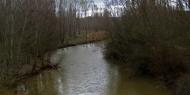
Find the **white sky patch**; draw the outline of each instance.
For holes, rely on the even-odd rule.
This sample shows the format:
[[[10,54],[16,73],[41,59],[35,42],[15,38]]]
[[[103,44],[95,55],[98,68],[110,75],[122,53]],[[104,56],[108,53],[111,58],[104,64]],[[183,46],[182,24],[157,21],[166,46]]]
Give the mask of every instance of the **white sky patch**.
[[[80,11],[80,15],[82,17],[94,16],[95,14],[103,14],[104,13],[104,9],[105,9],[105,4],[103,3],[103,0],[94,0],[94,4],[96,7],[95,9],[93,6],[88,8],[88,10],[86,10],[86,12],[85,11]],[[79,13],[79,12],[78,13]],[[78,15],[79,15],[79,14]]]
[[[59,8],[60,0],[55,0],[55,10],[56,14],[59,12]]]
[[[177,0],[170,0],[170,6],[175,7],[173,8],[177,7]],[[185,3],[188,1],[185,0],[183,2],[182,0],[183,7],[187,12],[189,9],[188,5]]]
[[[105,4],[102,2],[96,2],[95,4],[98,6],[96,7],[105,8]]]

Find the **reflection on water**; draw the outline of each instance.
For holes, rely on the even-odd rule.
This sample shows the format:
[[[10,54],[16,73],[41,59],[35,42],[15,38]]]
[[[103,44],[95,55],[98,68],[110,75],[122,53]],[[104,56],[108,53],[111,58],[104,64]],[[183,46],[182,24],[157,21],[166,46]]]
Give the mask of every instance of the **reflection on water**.
[[[103,56],[103,43],[101,42],[102,43],[83,45],[79,46],[71,47],[64,49],[57,50],[51,59],[52,63],[60,63],[61,67],[62,67],[60,70],[56,71],[49,71],[29,80],[26,84],[27,89],[28,89],[26,93],[28,95],[169,95],[169,92],[161,86],[158,85],[155,81],[146,79],[137,79],[129,80],[126,73],[118,70],[118,67],[112,64],[107,63]]]

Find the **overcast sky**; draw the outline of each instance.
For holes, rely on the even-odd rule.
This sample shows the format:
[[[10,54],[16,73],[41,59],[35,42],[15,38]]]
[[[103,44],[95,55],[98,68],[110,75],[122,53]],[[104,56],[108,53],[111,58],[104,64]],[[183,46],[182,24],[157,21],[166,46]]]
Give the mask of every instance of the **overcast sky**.
[[[87,9],[84,9],[80,3],[80,2],[85,1],[86,1],[86,0],[78,0],[78,5],[77,9],[78,11],[77,15],[79,15],[83,17],[85,16],[85,12],[87,16],[92,16],[94,12],[95,13],[103,13],[106,5],[109,5],[109,7],[106,7],[108,11],[110,11],[113,17],[115,14],[115,16],[119,16],[121,12],[121,11],[123,8],[124,7],[120,4],[119,3],[120,0],[106,0],[106,2],[105,4],[105,0],[87,0],[87,2],[89,3],[87,5],[83,5],[87,7]],[[72,3],[76,0],[63,0],[64,2],[64,7],[67,6],[68,6],[68,9],[70,4],[74,4]],[[175,0],[170,0],[174,2],[171,3],[172,6],[174,6],[177,4],[173,3],[177,1]],[[61,0],[55,0],[57,1],[57,5],[55,5],[58,6],[59,5],[60,1]],[[93,9],[94,5],[97,6],[96,9]],[[56,9],[56,11],[59,11],[58,7]],[[92,3],[89,2],[94,2],[94,4]],[[185,9],[187,9],[186,7]]]

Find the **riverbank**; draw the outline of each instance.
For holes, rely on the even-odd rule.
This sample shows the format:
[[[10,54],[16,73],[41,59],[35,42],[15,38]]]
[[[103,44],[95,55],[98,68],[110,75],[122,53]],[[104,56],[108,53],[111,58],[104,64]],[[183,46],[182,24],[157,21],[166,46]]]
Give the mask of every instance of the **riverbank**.
[[[31,78],[19,85],[19,87],[23,87],[26,88],[25,92],[27,92],[23,95],[126,95],[130,94],[145,95],[171,95],[169,90],[164,87],[163,85],[156,81],[149,78],[129,78],[128,75],[125,70],[120,67],[120,66],[113,64],[109,62],[104,58],[104,54],[105,42],[100,42],[96,43],[80,45],[79,45],[71,47],[60,49],[54,52],[54,53],[51,58],[53,64],[54,63],[59,63],[61,67],[60,69],[43,72]],[[22,93],[24,92],[19,92]]]
[[[167,7],[164,5],[149,3],[145,4],[144,2],[136,1],[140,4],[132,7],[134,8],[129,7],[129,10],[126,10],[121,18],[118,22],[120,26],[115,26],[116,30],[111,32],[111,40],[108,44],[106,48],[106,56],[111,59],[122,61],[126,65],[125,68],[130,71],[132,75],[141,76],[149,76],[154,78],[162,82],[169,88],[173,90],[173,95],[189,95],[190,93],[189,89],[190,89],[190,57],[189,55],[190,51],[190,32],[189,34],[190,29],[189,25],[190,25],[189,13],[184,10],[179,11],[175,9]],[[165,2],[166,5],[169,2]],[[154,2],[154,0],[151,1]]]
[[[90,43],[94,43],[100,41],[106,40],[107,38],[107,32],[103,31],[98,31],[100,32],[84,32],[79,34],[73,38],[67,38],[66,36],[66,40],[63,46],[59,46],[57,49],[61,48],[65,48],[73,46],[86,44]]]
[[[18,81],[26,80],[31,77],[38,75],[44,71],[51,70],[57,70],[59,68],[59,64],[52,64],[49,59],[50,59],[52,52],[53,52],[57,49],[69,47],[84,44],[91,43],[99,41],[106,39],[106,33],[104,32],[82,32],[79,34],[75,35],[75,37],[66,37],[70,39],[66,39],[64,43],[57,45],[59,47],[55,48],[49,49],[48,50],[44,56],[31,57],[30,60],[32,61],[29,63],[25,63],[21,66],[20,66],[18,71],[17,72],[16,71],[14,76],[10,76],[14,78],[10,80],[5,80],[9,82],[1,81],[0,83],[1,88],[14,88]],[[10,68],[8,69],[12,69],[14,68]],[[27,56],[29,55],[24,55]],[[17,69],[16,67],[15,69]]]
[[[82,36],[77,37],[70,41],[70,43],[66,43],[64,46],[60,46],[56,49],[68,48],[69,47],[80,45],[88,44],[102,41],[107,39],[106,34],[105,32],[91,32],[87,34],[87,39],[84,39],[84,37],[82,38]],[[53,50],[47,52],[47,56],[45,56],[46,58],[45,57],[46,61],[45,59],[44,61],[49,64],[44,65],[46,66],[39,67],[39,69],[35,71],[31,72],[27,72],[27,73],[22,75],[21,78],[21,80],[29,78],[33,76],[35,76],[43,72],[43,71],[50,70],[56,70],[60,68],[59,65],[60,64],[51,64],[51,62],[49,60],[51,56],[52,52],[53,52],[57,49]],[[84,40],[76,40],[78,39],[82,39]]]
[[[42,72],[46,70],[52,70],[57,69],[59,68],[59,64],[51,64],[50,60],[49,60],[51,56],[52,52],[53,52],[58,49],[66,48],[74,46],[86,44],[93,43],[105,40],[107,39],[107,35],[106,32],[102,31],[98,31],[100,32],[88,32],[84,33],[84,32],[77,35],[74,38],[70,39],[66,39],[66,42],[65,40],[66,44],[65,42],[62,47],[61,45],[59,46],[55,49],[47,51],[46,56],[45,54],[45,59],[40,61],[48,63],[47,64],[47,65],[40,67],[39,68],[39,69],[33,72],[25,73],[27,74],[21,75],[26,78],[28,77],[26,76],[32,76],[40,74],[40,72]]]

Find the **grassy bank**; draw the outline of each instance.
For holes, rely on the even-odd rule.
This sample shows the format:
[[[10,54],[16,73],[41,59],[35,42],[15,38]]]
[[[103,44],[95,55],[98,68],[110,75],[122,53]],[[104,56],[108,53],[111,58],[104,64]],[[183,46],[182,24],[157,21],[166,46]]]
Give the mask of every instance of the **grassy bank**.
[[[126,69],[130,71],[133,75],[137,76],[142,75],[151,76],[160,80],[166,84],[170,88],[172,88],[174,93],[178,95],[189,95],[190,93],[188,89],[190,88],[189,85],[190,82],[189,77],[190,73],[190,68],[189,64],[190,60],[190,27],[189,11],[185,11],[180,3],[182,2],[181,0],[177,1],[177,7],[175,8],[169,5],[169,3],[164,1],[155,2],[154,0],[150,1],[146,0],[143,2],[137,0],[137,2],[134,2],[130,5],[126,4],[126,8],[124,13],[120,20],[118,20],[119,26],[115,26],[116,31],[110,33],[111,37],[111,41],[108,43],[106,53],[107,58],[112,59],[123,62],[126,67]]]
[[[65,45],[59,47],[61,48],[65,48],[66,47],[78,45],[83,44],[90,43],[98,41],[101,41],[107,39],[107,33],[104,31],[100,31],[96,32],[92,31],[83,32],[85,31],[81,32],[75,35],[75,37],[69,37],[67,34],[65,37]]]

